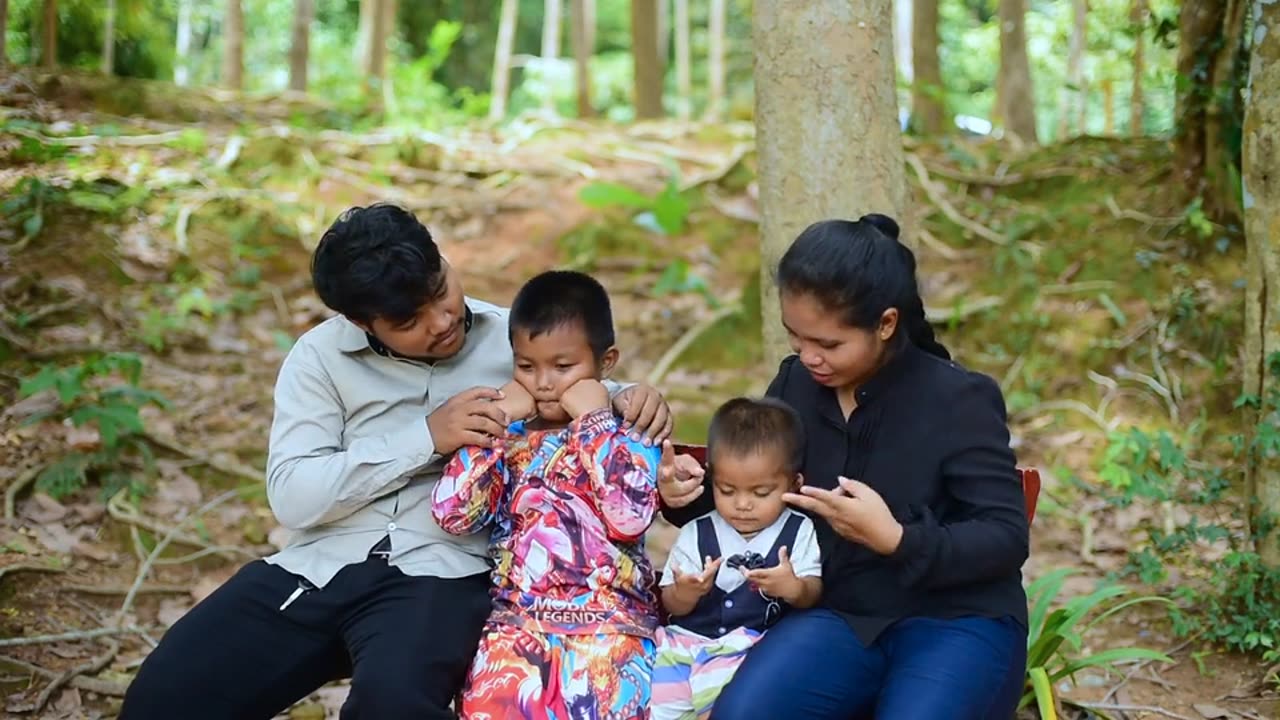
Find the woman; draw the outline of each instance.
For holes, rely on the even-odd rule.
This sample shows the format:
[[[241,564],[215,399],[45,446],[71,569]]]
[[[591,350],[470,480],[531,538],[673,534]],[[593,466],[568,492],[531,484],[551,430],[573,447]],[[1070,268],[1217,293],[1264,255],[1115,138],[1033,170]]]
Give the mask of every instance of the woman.
[[[767,393],[791,404],[804,418],[807,441],[803,489],[786,500],[815,516],[823,559],[824,595],[820,607],[785,617],[752,651],[714,707],[711,720],[774,718],[913,720],[1007,720],[1013,716],[1025,673],[1027,605],[1019,571],[1028,553],[1028,526],[1021,486],[1009,442],[1004,401],[995,381],[954,364],[925,319],[911,251],[898,242],[898,225],[886,216],[868,215],[857,221],[823,221],[808,227],[783,256],[777,271],[782,319],[795,354],[784,360]],[[678,526],[711,509],[711,493],[704,493],[701,471],[668,461],[660,487],[667,518]],[[706,485],[714,481],[714,466],[707,471]]]

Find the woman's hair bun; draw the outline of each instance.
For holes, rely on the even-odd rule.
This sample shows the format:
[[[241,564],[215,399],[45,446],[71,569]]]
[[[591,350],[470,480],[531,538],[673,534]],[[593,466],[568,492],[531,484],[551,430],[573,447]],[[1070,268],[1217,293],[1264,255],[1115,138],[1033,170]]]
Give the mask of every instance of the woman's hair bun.
[[[900,230],[898,223],[888,216],[876,213],[871,213],[865,215],[860,218],[859,222],[867,223],[889,237],[895,240],[899,240]]]

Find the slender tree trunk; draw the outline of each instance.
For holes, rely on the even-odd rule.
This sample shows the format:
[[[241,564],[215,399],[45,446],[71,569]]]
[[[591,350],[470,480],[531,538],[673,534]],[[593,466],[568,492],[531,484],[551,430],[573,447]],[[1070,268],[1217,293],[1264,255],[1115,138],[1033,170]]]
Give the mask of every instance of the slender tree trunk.
[[[692,93],[689,0],[675,0],[674,8],[676,81],[677,91],[677,115],[680,120],[685,121],[690,120],[692,108]]]
[[[394,113],[397,106],[392,78],[392,71],[391,64],[395,57],[390,51],[393,41],[398,37],[398,10],[399,0],[380,0],[380,13],[381,39],[378,46],[381,70],[380,76],[382,99],[387,112]]]
[[[708,103],[706,115],[707,120],[714,122],[722,118],[725,111],[725,99],[726,79],[725,56],[727,16],[726,0],[710,0],[708,35]]]
[[[1264,0],[1255,0],[1248,102],[1244,121],[1243,176],[1244,213],[1247,248],[1247,271],[1244,393],[1262,399],[1261,411],[1246,426],[1253,442],[1263,430],[1262,424],[1280,424],[1280,408],[1273,404],[1280,390],[1280,362],[1275,361],[1280,350],[1280,173],[1276,173],[1280,165],[1280,4]],[[1269,567],[1280,569],[1280,483],[1280,458],[1274,453],[1253,450],[1246,464],[1246,499],[1250,504],[1252,529],[1271,528],[1267,535],[1256,540],[1258,553]]]
[[[309,55],[309,39],[313,10],[313,0],[295,0],[295,7],[290,54],[290,72],[289,85],[290,89],[299,92],[306,92]]]
[[[1086,43],[1088,0],[1072,0],[1073,12],[1073,23],[1069,43],[1066,82],[1059,95],[1058,127],[1056,137],[1060,141],[1067,139],[1071,133],[1070,123],[1072,118],[1079,116],[1081,120],[1076,132],[1080,134],[1085,133],[1082,108],[1084,104],[1084,72],[1083,62]]]
[[[634,72],[634,100],[636,117],[641,120],[661,117],[663,113],[662,102],[662,70],[657,54],[657,0],[631,0],[631,25]]]
[[[826,218],[856,218],[873,211],[901,218],[905,207],[904,163],[898,117],[892,38],[892,0],[755,0],[753,27],[755,55],[756,110],[762,254],[762,302],[766,359],[775,362],[790,351],[779,318],[777,291],[771,272],[790,243],[809,223]]]
[[[223,85],[229,88],[238,90],[243,88],[243,43],[244,33],[241,0],[226,0],[224,32],[224,49],[222,69],[222,75]]]
[[[1104,135],[1110,136],[1114,134],[1115,128],[1114,95],[1114,83],[1112,79],[1108,78],[1102,81],[1103,98],[1104,106]]]
[[[555,98],[550,86],[550,78],[551,66],[559,57],[562,0],[545,0],[544,9],[544,18],[542,42],[542,58],[547,74],[548,84],[543,96],[542,107],[548,114],[555,114]]]
[[[1236,217],[1239,210],[1231,180],[1231,171],[1237,160],[1228,150],[1227,141],[1233,130],[1238,130],[1242,115],[1239,87],[1239,66],[1243,59],[1244,7],[1242,0],[1197,0],[1181,3],[1177,75],[1190,81],[1178,83],[1174,164],[1179,178],[1190,196],[1202,199],[1206,214],[1224,220]]]
[[[114,74],[114,53],[117,0],[106,0],[102,57],[102,73],[109,76]]]
[[[178,8],[174,70],[174,83],[179,86],[185,86],[189,84],[190,78],[190,51],[192,36],[191,16],[193,0],[179,0]]]
[[[580,118],[589,118],[595,114],[591,99],[591,86],[590,63],[594,50],[594,0],[571,0],[570,16],[571,28],[571,48],[575,61],[575,81],[577,104],[577,113]]]
[[[57,67],[57,37],[58,15],[57,0],[44,0],[43,9],[44,10],[42,27],[43,33],[41,52],[42,65],[49,70]]]
[[[657,45],[656,54],[661,69],[660,76],[665,78],[672,43],[671,0],[656,0],[656,27]]]
[[[388,34],[387,15],[384,7],[386,0],[371,0],[371,7],[368,11],[370,27],[366,52],[365,96],[370,103],[381,106],[383,101],[383,90],[386,74],[386,50]]]
[[[938,43],[939,0],[914,0],[911,43],[913,55],[912,105],[913,125],[917,132],[927,135],[938,135],[944,132],[949,124],[939,60]]]
[[[511,57],[513,53],[518,6],[518,0],[504,0],[502,4],[498,37],[496,46],[491,88],[491,99],[489,111],[489,119],[495,122],[505,118],[509,88]]]
[[[999,116],[1003,123],[1006,134],[1013,136],[1016,142],[1033,144],[1037,142],[1034,94],[1027,52],[1025,25],[1025,0],[999,0],[999,19],[1001,27],[1000,64],[999,72],[1003,78],[999,95],[1001,104]]]
[[[8,0],[0,0],[0,68],[4,67],[8,64],[7,57],[6,35],[7,26]]]
[[[357,32],[357,37],[354,49],[355,55],[362,77],[367,78],[371,72],[371,62],[374,37],[380,17],[380,0],[360,0],[359,9],[359,22]]]
[[[1143,135],[1143,120],[1145,109],[1143,79],[1145,71],[1145,35],[1147,20],[1147,9],[1146,0],[1132,0],[1130,20],[1134,28],[1134,46],[1129,131],[1132,136],[1139,137]]]

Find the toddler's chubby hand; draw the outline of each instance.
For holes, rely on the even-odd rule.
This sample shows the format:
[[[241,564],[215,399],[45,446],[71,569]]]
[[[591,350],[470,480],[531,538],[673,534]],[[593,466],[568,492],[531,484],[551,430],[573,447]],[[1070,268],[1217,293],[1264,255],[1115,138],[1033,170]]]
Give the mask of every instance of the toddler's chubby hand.
[[[745,570],[744,575],[751,584],[769,596],[777,598],[790,603],[794,603],[804,590],[802,582],[796,575],[786,547],[781,547],[778,554],[779,563],[776,567]]]
[[[724,558],[713,559],[707,556],[704,561],[704,569],[700,572],[684,573],[677,563],[673,566],[674,584],[677,592],[687,599],[695,602],[709,592],[714,583],[717,572]]]

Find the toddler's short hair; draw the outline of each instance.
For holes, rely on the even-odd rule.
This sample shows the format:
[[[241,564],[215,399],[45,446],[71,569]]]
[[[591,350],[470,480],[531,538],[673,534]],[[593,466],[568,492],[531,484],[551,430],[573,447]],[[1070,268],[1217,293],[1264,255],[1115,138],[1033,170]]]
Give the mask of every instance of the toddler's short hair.
[[[747,454],[769,451],[776,452],[786,465],[787,473],[799,473],[803,465],[804,451],[804,439],[803,424],[799,415],[791,406],[780,400],[767,397],[760,398],[738,397],[728,401],[718,408],[711,420],[708,435],[708,461],[712,462],[717,451]]]

